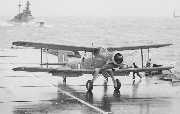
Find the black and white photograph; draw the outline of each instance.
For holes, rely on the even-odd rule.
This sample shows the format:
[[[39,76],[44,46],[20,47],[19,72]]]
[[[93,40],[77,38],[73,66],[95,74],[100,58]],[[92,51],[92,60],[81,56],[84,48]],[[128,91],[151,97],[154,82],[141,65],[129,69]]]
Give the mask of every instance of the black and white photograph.
[[[0,0],[0,114],[180,114],[180,0]]]

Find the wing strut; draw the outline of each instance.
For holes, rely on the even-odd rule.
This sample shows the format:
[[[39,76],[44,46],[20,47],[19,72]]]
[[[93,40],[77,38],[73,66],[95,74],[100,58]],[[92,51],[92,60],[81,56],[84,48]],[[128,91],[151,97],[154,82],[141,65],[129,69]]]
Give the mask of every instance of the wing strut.
[[[150,57],[149,55],[149,51],[150,51],[148,47],[148,61]]]
[[[141,48],[141,53],[142,65],[142,69],[143,67],[143,50]]]
[[[41,68],[42,66],[42,47],[41,49]]]
[[[48,49],[46,45],[46,57],[47,67],[48,69],[48,57],[47,52],[48,54]]]

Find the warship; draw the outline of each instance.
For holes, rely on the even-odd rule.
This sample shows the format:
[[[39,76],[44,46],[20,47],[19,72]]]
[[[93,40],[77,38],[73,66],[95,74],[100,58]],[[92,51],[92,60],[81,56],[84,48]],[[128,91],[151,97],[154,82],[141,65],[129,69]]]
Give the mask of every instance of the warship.
[[[28,23],[34,21],[34,18],[31,14],[31,12],[29,8],[30,4],[31,3],[27,0],[26,7],[21,14],[20,10],[21,4],[19,3],[18,7],[19,5],[19,12],[16,16],[15,15],[13,19],[8,21],[10,24],[17,25],[21,25],[23,23]],[[44,23],[45,22],[37,22],[35,23],[39,23],[39,27],[42,27]]]
[[[175,11],[174,9],[173,17],[176,18],[180,18],[180,16],[177,16],[175,12]]]

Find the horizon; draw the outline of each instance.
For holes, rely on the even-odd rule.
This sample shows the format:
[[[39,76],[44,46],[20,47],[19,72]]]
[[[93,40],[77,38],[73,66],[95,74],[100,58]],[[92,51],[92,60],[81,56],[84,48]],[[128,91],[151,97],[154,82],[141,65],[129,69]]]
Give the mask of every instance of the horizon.
[[[172,17],[175,9],[177,17],[179,14],[180,16],[180,1],[176,0],[150,0],[152,1],[146,0],[137,0],[133,1],[129,0],[123,1],[125,0],[72,0],[53,0],[53,2],[49,0],[28,0],[30,3],[30,9],[33,17],[40,16],[65,16],[86,17],[136,17]],[[20,11],[21,13],[25,9],[27,0],[1,0],[0,3],[4,5],[0,7],[0,15],[3,16],[14,16],[18,14],[19,10],[19,9],[18,5],[20,1],[21,7]]]

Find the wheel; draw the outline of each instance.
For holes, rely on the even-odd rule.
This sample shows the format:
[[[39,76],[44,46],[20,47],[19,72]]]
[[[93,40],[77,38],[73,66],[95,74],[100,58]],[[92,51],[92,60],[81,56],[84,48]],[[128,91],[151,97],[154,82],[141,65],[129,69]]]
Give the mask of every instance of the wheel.
[[[116,99],[120,98],[121,94],[120,96],[120,91],[118,90],[114,90],[113,97]]]
[[[121,82],[117,79],[116,78],[117,87],[114,86],[115,90],[119,90],[121,86]]]
[[[93,82],[90,80],[88,80],[86,84],[86,87],[88,91],[91,91],[93,88]]]

